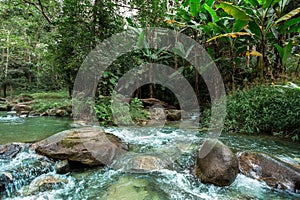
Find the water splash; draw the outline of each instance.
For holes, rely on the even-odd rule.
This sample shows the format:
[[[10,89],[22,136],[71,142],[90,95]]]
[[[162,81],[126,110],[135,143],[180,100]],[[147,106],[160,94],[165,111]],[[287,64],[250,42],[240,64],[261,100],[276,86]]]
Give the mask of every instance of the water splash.
[[[0,117],[0,123],[13,124],[21,124],[25,122],[25,119],[23,118],[17,117],[19,116],[13,116],[9,115],[5,117],[1,116]]]
[[[10,160],[0,160],[0,170],[2,173],[2,184],[3,196],[10,197],[18,191],[25,185],[29,183],[36,177],[42,174],[47,173],[54,170],[54,163],[45,157],[40,156],[29,150],[25,148],[25,149],[14,158]]]

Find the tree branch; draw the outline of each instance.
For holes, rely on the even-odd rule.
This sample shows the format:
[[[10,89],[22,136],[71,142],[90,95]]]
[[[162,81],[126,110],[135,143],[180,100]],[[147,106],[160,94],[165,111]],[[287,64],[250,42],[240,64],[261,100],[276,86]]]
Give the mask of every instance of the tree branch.
[[[27,0],[23,0],[24,2],[34,6],[44,17],[47,21],[48,22],[51,24],[53,24],[49,17],[48,17],[44,11],[44,8],[42,4],[41,0],[38,0],[38,4],[35,3]]]

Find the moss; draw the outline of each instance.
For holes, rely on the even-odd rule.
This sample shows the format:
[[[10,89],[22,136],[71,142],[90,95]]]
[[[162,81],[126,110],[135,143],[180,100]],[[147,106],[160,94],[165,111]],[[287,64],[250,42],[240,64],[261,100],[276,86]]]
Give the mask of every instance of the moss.
[[[78,145],[83,143],[78,139],[71,139],[67,138],[67,139],[60,141],[59,144],[60,145],[63,147],[68,148],[73,148],[73,147]]]

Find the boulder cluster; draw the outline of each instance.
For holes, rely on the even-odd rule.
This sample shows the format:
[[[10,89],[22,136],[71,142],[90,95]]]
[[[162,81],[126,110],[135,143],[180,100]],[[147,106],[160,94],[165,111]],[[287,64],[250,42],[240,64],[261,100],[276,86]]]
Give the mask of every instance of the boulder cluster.
[[[14,158],[25,147],[43,156],[42,163],[49,158],[56,160],[55,169],[57,174],[61,174],[68,173],[71,168],[82,166],[90,167],[97,166],[108,166],[125,172],[136,173],[143,173],[151,171],[158,171],[172,168],[174,160],[173,161],[160,155],[140,153],[128,152],[129,146],[116,136],[106,132],[99,127],[82,127],[61,132],[41,141],[29,145],[20,144],[16,143],[12,144],[0,145],[0,159],[5,160]],[[269,186],[298,193],[300,190],[300,169],[299,165],[292,164],[270,155],[264,153],[248,151],[233,153],[230,148],[217,139],[206,139],[199,147],[196,151],[196,155],[194,169],[195,175],[201,182],[221,186],[227,186],[232,184],[239,173],[258,180],[263,181]],[[10,183],[13,178],[10,172],[3,172],[0,175],[3,185],[0,185],[0,190],[6,187],[6,183]],[[50,179],[48,176],[46,180],[42,180],[43,183],[57,183],[59,178]]]

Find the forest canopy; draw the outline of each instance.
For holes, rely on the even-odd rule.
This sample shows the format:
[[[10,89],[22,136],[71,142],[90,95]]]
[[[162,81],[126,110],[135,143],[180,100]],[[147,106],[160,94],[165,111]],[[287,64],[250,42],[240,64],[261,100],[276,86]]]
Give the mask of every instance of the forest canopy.
[[[227,90],[238,89],[257,84],[293,80],[298,77],[300,60],[299,52],[300,12],[300,5],[299,1],[279,0],[272,0],[218,1],[208,0],[204,1],[190,0],[179,1],[161,0],[130,0],[118,1],[96,0],[62,0],[58,1],[38,0],[0,0],[1,13],[0,46],[1,51],[0,72],[1,96],[7,96],[15,91],[37,91],[68,90],[71,96],[75,77],[80,66],[88,53],[102,41],[117,33],[130,29],[137,30],[144,27],[159,27],[171,29],[187,35],[203,46],[215,62],[222,75]],[[119,58],[109,69],[99,83],[99,92],[105,96],[110,95],[117,80],[126,72],[143,62],[148,61],[165,64],[172,67],[187,78],[200,99],[199,88],[203,88],[204,83],[200,76],[189,63],[177,56],[185,50],[179,48],[175,55],[161,50],[143,50],[132,52]],[[166,96],[164,100],[171,101],[165,94],[166,89],[158,85],[150,85],[135,92],[135,96],[142,97]]]

